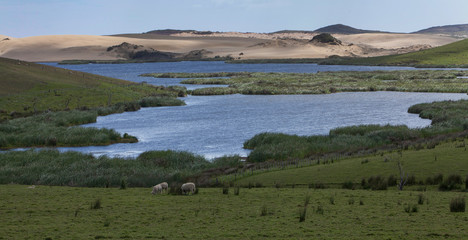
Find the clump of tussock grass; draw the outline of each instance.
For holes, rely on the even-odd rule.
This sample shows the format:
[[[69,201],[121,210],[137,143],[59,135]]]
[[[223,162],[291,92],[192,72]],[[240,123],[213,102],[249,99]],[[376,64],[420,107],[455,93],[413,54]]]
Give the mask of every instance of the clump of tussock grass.
[[[419,205],[414,204],[412,205],[408,203],[405,207],[404,210],[407,213],[415,213],[419,211],[418,206]]]
[[[237,185],[234,189],[234,195],[238,196],[240,193],[240,187],[238,186]]]
[[[347,181],[343,183],[342,186],[343,189],[347,189],[354,190],[355,188],[354,183],[351,181]]]
[[[460,175],[456,174],[450,174],[444,181],[439,184],[439,190],[442,191],[449,191],[454,190],[461,189],[461,184],[463,183],[462,178]]]
[[[222,189],[222,193],[226,195],[230,194],[229,193],[229,187],[228,186],[224,186]]]
[[[102,203],[100,198],[99,198],[95,200],[91,205],[90,209],[99,209],[103,207],[101,205]]]
[[[453,212],[465,212],[466,204],[465,197],[461,196],[459,196],[454,198],[453,198],[450,203],[450,211]]]
[[[265,204],[263,205],[262,206],[260,210],[260,216],[265,216],[269,214],[269,212],[268,208]]]
[[[426,202],[427,197],[422,193],[421,193],[417,195],[417,203],[420,205],[424,204],[425,200]]]

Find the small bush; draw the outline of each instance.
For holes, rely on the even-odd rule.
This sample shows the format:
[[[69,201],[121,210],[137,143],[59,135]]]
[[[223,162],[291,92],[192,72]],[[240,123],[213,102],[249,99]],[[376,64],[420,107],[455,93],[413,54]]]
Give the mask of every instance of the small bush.
[[[353,197],[352,197],[348,199],[348,204],[350,205],[354,205],[355,201]]]
[[[420,195],[419,193],[417,197],[418,199],[417,203],[420,205],[424,204],[425,199],[426,201],[426,196],[425,198],[424,194],[420,193]]]
[[[268,213],[268,209],[266,205],[262,205],[261,209],[261,213],[260,216],[266,216]]]
[[[461,176],[456,174],[452,174],[445,180],[439,184],[439,190],[442,191],[449,191],[459,189],[461,189],[462,180]]]
[[[380,176],[373,176],[369,178],[367,182],[368,182],[369,187],[373,190],[387,190],[388,184],[387,186],[387,181],[384,180],[386,179]]]
[[[255,185],[256,188],[262,188],[263,186],[263,184],[259,182],[256,182]]]
[[[90,209],[100,209],[101,207],[101,199],[96,199],[94,203],[92,204]]]
[[[229,187],[226,186],[222,188],[222,193],[227,195],[229,192]]]
[[[355,189],[354,184],[352,181],[347,181],[343,183],[342,186],[343,189],[350,189],[354,190]]]
[[[406,183],[406,185],[415,185],[417,182],[415,177],[412,173],[412,175],[408,176]]]
[[[407,204],[404,209],[406,213],[413,213],[418,212],[418,206],[416,205]]]
[[[466,205],[465,198],[461,196],[459,196],[454,198],[453,198],[450,203],[450,211],[453,212],[465,212]]]
[[[240,192],[240,187],[238,186],[237,185],[234,189],[234,195],[238,196]]]
[[[395,175],[394,176],[393,174],[389,176],[387,180],[387,185],[391,187],[394,186],[398,185],[397,184],[397,180],[398,181]]]
[[[120,188],[121,190],[125,190],[127,187],[127,180],[125,179],[121,179]]]
[[[331,205],[335,205],[335,200],[334,196],[331,196],[329,199],[329,201]]]

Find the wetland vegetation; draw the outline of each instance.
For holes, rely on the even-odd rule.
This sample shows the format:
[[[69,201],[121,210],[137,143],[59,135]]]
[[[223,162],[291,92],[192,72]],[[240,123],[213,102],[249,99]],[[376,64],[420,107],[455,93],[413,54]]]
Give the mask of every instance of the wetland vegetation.
[[[158,75],[148,74],[145,76],[191,78],[182,81],[183,84],[218,84],[229,85],[229,87],[224,87],[202,88],[193,90],[190,94],[197,95],[217,95],[238,93],[243,94],[265,95],[284,94],[323,94],[339,92],[374,91],[430,92],[468,93],[468,79],[459,77],[466,76],[467,72],[452,70],[453,71],[421,70],[409,70],[407,71],[383,71],[361,72],[330,72],[308,73],[248,73],[244,72],[236,73],[214,73],[210,74],[198,73],[163,73]],[[229,76],[229,78],[216,78],[217,74],[223,77]],[[204,78],[206,77],[216,77],[214,78]]]

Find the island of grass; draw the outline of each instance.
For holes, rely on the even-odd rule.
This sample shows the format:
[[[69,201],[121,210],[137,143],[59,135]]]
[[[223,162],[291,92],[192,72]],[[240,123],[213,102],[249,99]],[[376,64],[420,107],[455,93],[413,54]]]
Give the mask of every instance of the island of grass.
[[[138,84],[133,82],[48,66],[11,59],[0,58],[0,78],[2,82],[2,88],[0,88],[0,149],[6,149],[22,147],[40,147],[106,145],[114,143],[122,143],[137,142],[136,138],[127,134],[122,135],[113,130],[107,129],[85,128],[72,126],[95,122],[98,116],[127,111],[135,111],[143,107],[170,106],[179,106],[185,103],[176,97],[186,95],[185,88],[175,87],[159,87],[146,84]]]
[[[145,74],[141,76],[164,78],[168,77],[191,78],[182,81],[183,84],[218,84],[229,85],[229,87],[220,87],[202,88],[191,91],[192,95],[214,95],[233,94],[237,93],[242,94],[264,95],[293,94],[323,94],[339,92],[374,91],[431,92],[468,93],[468,79],[459,77],[468,76],[468,72],[454,70],[450,71],[426,70],[409,70],[407,71],[380,71],[358,72],[330,72],[308,73],[271,73],[247,72],[231,73],[227,72],[213,73],[163,73]]]

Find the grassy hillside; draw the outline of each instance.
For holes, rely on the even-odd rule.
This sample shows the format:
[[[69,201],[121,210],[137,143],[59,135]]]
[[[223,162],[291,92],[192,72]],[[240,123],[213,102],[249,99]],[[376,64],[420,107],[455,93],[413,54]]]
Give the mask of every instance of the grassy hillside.
[[[446,178],[452,174],[458,174],[464,179],[468,172],[468,153],[466,150],[466,139],[461,138],[456,141],[451,141],[435,146],[418,146],[402,152],[397,151],[360,157],[351,157],[337,158],[332,161],[326,161],[322,160],[317,165],[317,160],[309,161],[302,161],[307,166],[303,167],[293,165],[284,170],[280,167],[276,167],[272,168],[266,172],[260,171],[249,176],[249,172],[242,178],[235,183],[245,185],[249,183],[261,183],[265,186],[274,186],[276,183],[285,185],[298,184],[305,185],[321,183],[330,187],[340,187],[345,182],[350,181],[359,188],[361,183],[362,179],[367,179],[373,176],[381,176],[387,180],[391,174],[399,178],[398,160],[402,162],[404,171],[410,176],[414,176],[416,183],[421,181],[425,184],[428,178],[432,178],[438,174],[442,174]]]
[[[177,93],[169,91],[161,87],[157,87],[143,84],[137,84],[132,82],[91,74],[48,66],[27,62],[4,58],[0,58],[0,79],[1,83],[0,94],[0,119],[4,119],[14,117],[20,115],[28,115],[38,112],[50,110],[55,111],[71,109],[83,109],[104,106],[113,105],[119,102],[124,102],[135,101],[147,96],[171,96],[175,97]]]
[[[429,67],[468,67],[468,39],[463,40],[446,45],[421,51],[404,54],[378,57],[360,58],[333,58],[320,61],[320,64],[341,64],[364,65],[397,65],[406,66]]]

